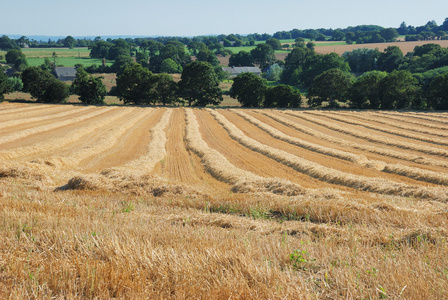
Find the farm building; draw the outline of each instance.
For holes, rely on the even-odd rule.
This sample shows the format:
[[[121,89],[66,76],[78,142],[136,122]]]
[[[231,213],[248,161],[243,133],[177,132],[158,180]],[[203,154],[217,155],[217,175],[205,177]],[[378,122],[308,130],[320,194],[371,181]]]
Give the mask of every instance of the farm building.
[[[245,72],[254,73],[252,74],[261,75],[262,73],[262,71],[257,67],[223,67],[223,71],[227,73],[229,73],[231,78],[235,77]]]
[[[62,81],[72,81],[75,79],[76,75],[76,68],[74,67],[56,67],[55,69],[55,73],[57,78]]]

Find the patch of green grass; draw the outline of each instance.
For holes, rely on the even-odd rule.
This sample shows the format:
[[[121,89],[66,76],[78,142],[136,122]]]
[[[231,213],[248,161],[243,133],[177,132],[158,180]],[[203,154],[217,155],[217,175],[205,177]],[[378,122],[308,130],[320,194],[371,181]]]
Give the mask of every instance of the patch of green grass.
[[[27,48],[21,49],[27,58],[36,57],[42,58],[43,57],[48,57],[48,58],[52,57],[53,53],[55,53],[59,57],[89,57],[90,51],[87,47],[82,47],[84,48],[75,48],[71,49],[67,48]]]
[[[77,64],[81,64],[85,66],[83,67],[88,67],[94,64],[98,65],[102,65],[102,60],[100,59],[96,59],[85,57],[77,58],[79,57],[57,57],[56,62],[58,66],[72,67],[76,65]],[[27,58],[28,65],[31,66],[39,66],[43,64],[45,59],[44,57],[40,58],[34,57],[30,57],[32,58]],[[109,61],[105,64],[109,66],[112,65],[113,61]],[[49,58],[51,62],[53,62],[53,58]]]

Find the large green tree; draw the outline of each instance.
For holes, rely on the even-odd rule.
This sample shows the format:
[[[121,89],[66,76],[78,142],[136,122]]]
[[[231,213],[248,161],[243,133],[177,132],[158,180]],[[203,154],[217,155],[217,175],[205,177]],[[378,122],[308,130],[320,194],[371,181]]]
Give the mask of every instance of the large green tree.
[[[259,65],[262,70],[276,62],[276,59],[274,54],[274,50],[270,45],[266,44],[259,44],[250,52],[253,59],[254,63]]]
[[[421,108],[421,91],[417,79],[413,77],[409,71],[400,70],[402,71],[394,71],[381,80],[379,84],[380,98],[380,109],[391,109],[414,108]]]
[[[72,92],[77,95],[79,95],[79,99],[84,103],[89,104],[104,104],[104,100],[107,93],[105,85],[101,81],[102,77],[95,77],[92,75],[87,73],[82,67],[78,67],[77,70],[76,77],[72,84]]]
[[[265,93],[265,98],[263,104],[264,107],[270,107],[291,108],[295,108],[301,106],[302,98],[300,93],[298,90],[294,90],[291,86],[282,84],[281,84],[274,87],[268,88]]]
[[[29,92],[32,97],[37,99],[38,102],[59,103],[64,102],[69,96],[69,86],[63,82],[57,79],[48,71],[43,70],[38,67],[27,67],[22,73],[23,89],[25,92]]]
[[[138,64],[134,63],[135,64],[128,65],[123,71],[117,78],[117,84],[115,92],[118,96],[125,104],[129,104],[144,105],[150,103],[151,93],[154,83],[153,74],[147,69]]]
[[[253,66],[254,61],[252,56],[251,53],[245,51],[241,51],[239,52],[234,54],[233,53],[229,59],[229,66],[230,66],[243,67],[241,66],[249,67]]]
[[[380,54],[377,64],[378,64],[378,69],[382,71],[391,72],[394,70],[398,69],[399,65],[403,62],[404,57],[403,53],[399,47],[395,46],[388,46],[384,51],[384,52]]]
[[[271,46],[273,50],[281,50],[282,46],[279,40],[275,38],[271,38],[267,40],[266,43],[267,44]]]
[[[76,40],[71,36],[67,36],[64,40],[63,42],[65,47],[67,47],[71,49],[74,48],[75,44],[76,44]]]
[[[307,97],[308,99],[308,106],[313,107],[322,106],[323,102],[328,102],[328,107],[339,107],[338,102],[346,102],[348,97],[348,93],[352,83],[350,75],[344,72],[339,69],[331,69],[322,73],[315,78],[311,87],[308,91]]]
[[[289,53],[285,59],[285,69],[282,74],[281,79],[282,82],[288,84],[296,86],[300,84],[300,80],[298,75],[303,71],[313,58],[315,56],[315,52],[309,49],[305,47],[296,47]]]
[[[8,93],[13,92],[13,89],[10,81],[7,76],[3,71],[2,67],[0,67],[0,101],[1,103],[4,99],[4,95]]]
[[[154,76],[154,84],[152,89],[151,96],[152,101],[161,103],[165,106],[167,104],[172,104],[178,101],[178,86],[176,82],[174,82],[172,76],[165,74],[159,74]]]
[[[448,110],[448,73],[444,73],[437,76],[431,81],[429,88],[428,103],[431,108],[443,110]]]
[[[205,106],[209,104],[218,105],[223,100],[222,96],[222,92],[219,86],[219,80],[212,65],[207,62],[195,61],[186,66],[183,70],[179,84],[180,95],[187,101],[189,106],[193,105],[198,106]]]
[[[373,71],[362,74],[364,75],[357,78],[356,83],[355,81],[350,89],[349,95],[350,106],[354,108],[374,108],[378,109],[380,106],[380,89],[379,85],[381,81],[387,76],[387,72],[377,71]]]
[[[21,71],[23,71],[28,65],[25,55],[20,49],[11,49],[6,53],[5,58],[8,64],[12,64],[16,70]]]
[[[243,107],[261,107],[263,103],[266,89],[267,89],[267,84],[266,80],[252,73],[246,72],[241,74],[234,78],[232,86],[230,92],[230,97],[237,99],[239,103],[241,103]]]

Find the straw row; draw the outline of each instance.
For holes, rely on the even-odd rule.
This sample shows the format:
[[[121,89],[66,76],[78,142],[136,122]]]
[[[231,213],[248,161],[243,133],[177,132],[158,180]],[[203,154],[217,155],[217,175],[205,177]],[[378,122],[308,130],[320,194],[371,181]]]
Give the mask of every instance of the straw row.
[[[413,118],[429,121],[444,124],[448,124],[448,116],[445,112],[445,114],[441,114],[429,113],[431,114],[426,113],[408,112],[407,111],[406,115]]]
[[[106,134],[102,135],[95,143],[90,143],[86,146],[82,148],[78,148],[70,153],[69,155],[63,157],[59,156],[53,156],[47,159],[47,161],[56,165],[60,163],[66,167],[75,167],[82,161],[90,157],[92,157],[111,148],[113,148],[118,141],[125,133],[136,125],[139,121],[148,116],[148,112],[151,112],[151,109],[141,109],[137,112],[132,108],[121,120],[114,122],[114,129],[108,129]]]
[[[7,135],[0,137],[0,144],[10,142],[32,135],[43,132],[52,130],[61,127],[78,123],[87,119],[92,118],[99,115],[116,108],[110,107],[106,107],[108,108],[103,108],[95,110],[92,112],[78,117],[65,120],[49,124],[23,130]]]
[[[430,130],[425,128],[421,128],[420,126],[411,126],[405,125],[400,119],[400,122],[393,122],[389,116],[387,120],[383,120],[376,117],[370,117],[365,114],[354,114],[342,112],[332,112],[334,115],[353,118],[356,119],[360,119],[365,121],[378,123],[382,124],[396,128],[414,132],[437,136],[442,137],[448,137],[448,133],[446,131],[434,130],[435,129]],[[362,126],[367,126],[361,122]],[[402,131],[398,131],[399,135]],[[390,131],[393,132],[395,131]]]
[[[294,195],[303,194],[306,190],[298,185],[282,179],[270,178],[264,178],[248,171],[238,168],[232,164],[219,152],[209,147],[203,139],[199,130],[199,126],[196,117],[191,109],[186,109],[186,133],[185,140],[187,148],[199,156],[203,165],[208,172],[217,179],[232,185],[233,192],[264,192],[264,191],[281,194]]]
[[[433,159],[415,155],[408,154],[401,152],[383,148],[379,147],[369,146],[369,145],[352,142],[332,136],[302,125],[300,125],[276,114],[266,111],[262,111],[262,114],[265,115],[282,124],[295,129],[303,133],[317,138],[323,140],[337,144],[342,146],[356,149],[386,156],[420,164],[425,165],[437,166],[444,167],[448,167],[448,162]]]
[[[338,125],[334,123],[325,121],[311,116],[307,114],[290,112],[284,112],[287,114],[304,119],[305,120],[327,128],[336,131],[373,142],[396,147],[403,149],[413,150],[427,154],[430,154],[444,157],[448,157],[448,151],[443,149],[429,147],[423,145],[419,145],[407,142],[399,141],[388,138],[370,134],[356,130],[351,130]]]
[[[309,114],[321,117],[325,117],[329,119],[345,123],[352,125],[359,126],[381,132],[394,135],[416,140],[427,142],[433,144],[448,145],[448,141],[445,139],[440,139],[432,137],[428,137],[426,136],[413,133],[412,134],[405,131],[399,130],[394,130],[383,127],[385,126],[380,126],[369,124],[351,119],[347,119],[344,115],[344,117],[338,117],[337,114],[339,113],[326,114],[319,112],[314,111],[306,113]]]
[[[53,114],[48,114],[48,113],[42,116],[28,118],[18,119],[16,115],[16,119],[2,122],[0,122],[0,129],[10,127],[28,123],[54,119],[69,116],[73,114],[74,114],[88,110],[92,110],[92,107],[85,106],[87,107],[82,107],[69,110],[65,109],[65,110],[59,113]]]
[[[150,130],[151,140],[147,148],[147,153],[143,156],[126,164],[122,167],[118,167],[107,169],[102,171],[102,174],[111,178],[114,177],[126,176],[131,177],[139,177],[151,173],[157,163],[164,159],[166,155],[166,135],[164,130],[167,128],[172,112],[171,108],[165,112],[157,124]]]
[[[325,182],[350,187],[356,189],[375,193],[397,195],[418,197],[420,198],[446,200],[448,196],[448,190],[440,188],[425,188],[403,184],[384,179],[374,178],[350,174],[341,171],[326,167],[275,148],[263,144],[248,137],[233,124],[228,121],[225,117],[216,111],[209,111],[215,118],[225,129],[233,139],[248,148],[264,155],[294,169],[299,172]]]
[[[376,160],[368,160],[365,156],[330,148],[307,142],[287,135],[272,127],[243,112],[235,110],[235,112],[273,137],[303,148],[315,152],[349,161],[362,166],[400,175],[422,181],[439,184],[444,184],[448,185],[448,175],[417,168],[403,166],[399,164],[389,165],[384,162]]]
[[[383,112],[381,113],[370,113],[370,115],[377,117],[387,118],[389,120],[399,121],[401,123],[412,124],[421,127],[429,128],[444,132],[444,131],[448,130],[448,126],[445,126],[440,124],[436,125],[436,124],[425,123],[420,120],[421,121],[414,120],[410,117],[408,115],[402,114],[397,113],[395,114],[391,112]],[[413,128],[415,127],[410,127]]]
[[[70,131],[70,134],[58,138],[47,140],[23,147],[0,151],[0,161],[4,160],[8,160],[19,157],[57,150],[71,143],[73,143],[82,139],[88,135],[102,127],[111,126],[118,120],[130,112],[126,109],[115,109],[112,116],[107,116],[95,121],[91,122],[87,125]]]

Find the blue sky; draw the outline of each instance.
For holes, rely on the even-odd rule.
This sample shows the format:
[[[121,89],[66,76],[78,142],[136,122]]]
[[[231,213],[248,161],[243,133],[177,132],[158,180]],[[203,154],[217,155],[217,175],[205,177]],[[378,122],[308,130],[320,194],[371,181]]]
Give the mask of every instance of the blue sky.
[[[140,0],[0,0],[0,34],[41,35],[64,36],[70,35],[77,36],[138,35],[149,36],[159,35],[172,36],[189,36],[213,34],[248,33],[272,33],[283,30],[317,28],[343,28],[356,25],[371,24],[387,27],[398,27],[402,21],[414,26],[424,25],[427,21],[434,20],[440,25],[448,15],[448,1],[444,0],[377,0],[373,1],[355,0],[229,0],[222,1],[204,0],[192,0],[188,1],[178,0],[164,1]]]

